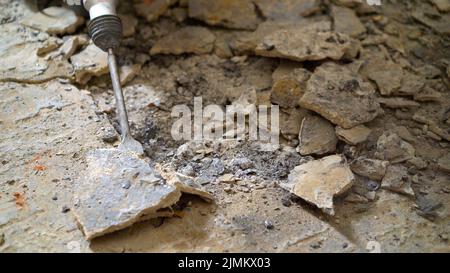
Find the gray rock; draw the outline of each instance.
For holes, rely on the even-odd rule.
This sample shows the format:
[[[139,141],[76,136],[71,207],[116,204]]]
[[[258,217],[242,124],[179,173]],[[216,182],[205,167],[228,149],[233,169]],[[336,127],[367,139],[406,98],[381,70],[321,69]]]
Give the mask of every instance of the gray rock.
[[[359,75],[353,72],[348,67],[332,63],[325,63],[316,69],[308,82],[306,93],[300,100],[300,106],[318,113],[333,123],[345,129],[349,129],[375,119],[381,111],[380,105],[376,100],[374,88],[369,83],[364,81]]]
[[[385,175],[387,167],[388,167],[389,163],[388,161],[383,161],[374,159],[370,159],[362,157],[357,159],[350,165],[352,171],[357,174],[371,179],[377,181],[381,181]]]
[[[383,179],[381,186],[384,189],[392,191],[398,193],[414,197],[415,193],[411,187],[411,180],[408,174],[407,168],[403,166],[397,165],[392,165],[387,168],[385,177]]]
[[[87,156],[87,168],[84,174],[79,178],[74,190],[74,197],[75,203],[73,211],[84,232],[86,238],[90,240],[96,237],[125,228],[147,216],[156,213],[161,209],[171,206],[179,200],[181,193],[176,187],[167,184],[155,169],[150,167],[147,161],[140,158],[135,154],[112,149],[101,149],[90,152]],[[130,187],[123,187],[123,182],[130,183]]]
[[[214,47],[214,43],[216,39],[214,34],[206,28],[201,27],[189,26],[190,27],[185,27],[164,37],[158,41],[156,43],[150,52],[151,55],[162,54],[170,54],[179,55],[184,53],[203,54],[211,53]]]
[[[309,155],[322,155],[331,153],[335,151],[338,140],[335,133],[335,128],[331,123],[324,119],[318,116],[306,116],[303,120],[299,136],[299,145],[298,150],[300,154],[304,156]]]

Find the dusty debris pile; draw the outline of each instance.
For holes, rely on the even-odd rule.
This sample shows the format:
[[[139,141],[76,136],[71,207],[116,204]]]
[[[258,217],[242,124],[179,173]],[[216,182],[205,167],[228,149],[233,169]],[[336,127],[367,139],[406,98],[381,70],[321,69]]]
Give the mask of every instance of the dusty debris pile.
[[[44,11],[62,18],[56,20],[31,11],[22,3],[0,4],[0,128],[4,133],[0,138],[0,192],[0,206],[7,209],[0,216],[0,234],[5,238],[0,250],[58,250],[74,240],[80,240],[84,251],[364,251],[368,242],[379,241],[384,251],[449,251],[450,157],[450,1],[382,1],[382,6],[372,6],[360,0],[139,0],[122,2],[119,11],[124,27],[124,40],[118,52],[121,73],[133,134],[145,148],[147,163],[141,166],[124,166],[124,170],[109,170],[118,141],[114,97],[109,83],[106,56],[88,38],[83,18],[64,8],[51,6]],[[214,104],[224,109],[229,104],[248,117],[254,105],[280,106],[280,146],[270,151],[260,141],[176,141],[171,137],[173,107],[184,103],[193,113],[195,97],[201,97],[203,106]],[[76,221],[83,224],[85,235],[90,239],[126,227],[130,228],[86,243]],[[110,207],[110,199],[123,200],[119,207]],[[84,217],[87,210],[95,211],[96,219]],[[108,170],[111,176],[99,176],[99,169]],[[92,157],[92,151],[104,151],[103,156]],[[214,203],[199,202],[192,195],[208,200]],[[17,195],[27,206],[17,206]],[[204,118],[207,125],[218,121]],[[63,243],[55,247],[54,237]],[[149,218],[154,220],[130,226]],[[29,245],[30,237],[38,243]],[[90,191],[78,191],[81,186]]]

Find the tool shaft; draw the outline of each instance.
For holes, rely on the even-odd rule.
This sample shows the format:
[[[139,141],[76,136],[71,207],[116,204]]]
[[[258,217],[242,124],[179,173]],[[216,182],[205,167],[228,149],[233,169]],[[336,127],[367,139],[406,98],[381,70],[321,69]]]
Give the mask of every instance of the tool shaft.
[[[121,129],[121,137],[123,142],[126,139],[131,136],[130,131],[128,120],[128,117],[121,85],[116,57],[114,53],[113,49],[108,49],[108,63],[114,92],[116,101],[118,119]]]

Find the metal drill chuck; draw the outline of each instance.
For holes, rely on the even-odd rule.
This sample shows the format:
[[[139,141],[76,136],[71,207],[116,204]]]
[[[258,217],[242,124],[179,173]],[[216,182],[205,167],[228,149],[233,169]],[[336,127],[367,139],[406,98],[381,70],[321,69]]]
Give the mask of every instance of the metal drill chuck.
[[[88,26],[91,38],[95,45],[101,49],[106,52],[110,49],[116,50],[120,45],[122,38],[122,26],[121,21],[119,17],[115,15],[102,15],[91,20]]]
[[[64,0],[68,5],[74,7],[82,6],[89,12],[90,20],[88,27],[91,38],[96,46],[106,52],[110,49],[114,50],[118,48],[122,39],[122,23],[116,12],[117,0]]]

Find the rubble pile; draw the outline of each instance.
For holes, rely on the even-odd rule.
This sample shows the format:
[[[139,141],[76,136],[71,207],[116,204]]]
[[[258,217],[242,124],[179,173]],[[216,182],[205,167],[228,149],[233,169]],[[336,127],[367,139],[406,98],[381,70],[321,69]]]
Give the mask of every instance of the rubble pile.
[[[106,54],[88,40],[83,18],[66,8],[52,7],[35,14],[22,4],[0,12],[0,128],[6,132],[0,145],[0,190],[6,197],[0,197],[0,206],[7,208],[0,216],[0,236],[4,233],[5,241],[0,250],[15,251],[26,244],[17,234],[44,234],[42,244],[52,249],[53,234],[43,226],[48,226],[66,243],[85,236],[90,239],[125,228],[130,228],[83,244],[83,250],[134,251],[364,251],[367,243],[376,239],[388,251],[448,251],[450,188],[450,44],[450,1],[383,1],[380,7],[357,0],[155,0],[151,1],[122,1],[119,11],[124,27],[124,39],[118,53],[132,133],[144,145],[146,164],[117,170],[109,170],[118,141],[114,96],[109,82]],[[203,141],[174,140],[171,135],[173,122],[172,107],[183,103],[194,114],[194,97],[202,97],[203,107],[214,104],[224,109],[228,104],[248,118],[254,110],[251,105],[279,106],[280,146],[270,149],[260,141],[207,140]],[[45,143],[27,153],[18,152],[17,145],[28,145],[35,136],[29,128],[40,130],[39,142]],[[17,208],[16,192],[28,197],[29,209]],[[20,224],[28,225],[32,215],[39,215],[36,226],[21,230]],[[63,158],[61,165],[53,171],[49,164],[57,157]],[[52,127],[46,119],[60,119],[60,128]],[[64,220],[54,220],[52,214],[64,212]],[[119,207],[111,207],[111,199],[123,200]],[[24,129],[27,135],[16,139],[12,136]],[[80,134],[75,125],[88,128],[86,133]],[[85,217],[88,210],[96,215],[95,219]],[[99,169],[105,170],[110,176],[99,176]],[[28,249],[43,249],[36,245],[27,245]],[[212,118],[204,120],[208,125],[217,121]],[[82,223],[84,234],[75,226]],[[243,135],[249,136],[248,123]]]

